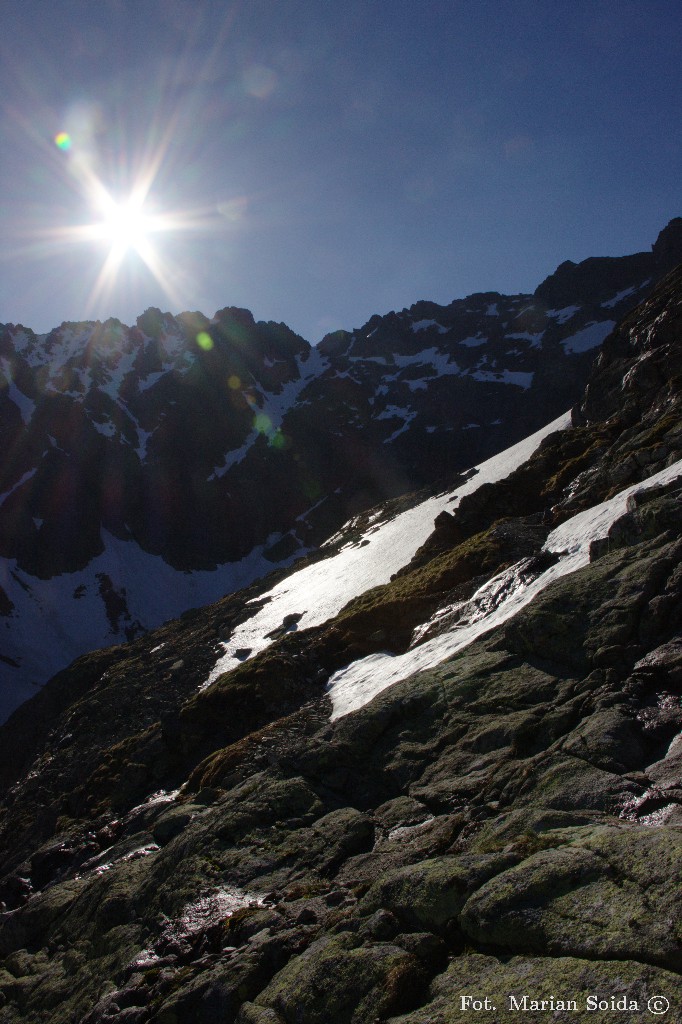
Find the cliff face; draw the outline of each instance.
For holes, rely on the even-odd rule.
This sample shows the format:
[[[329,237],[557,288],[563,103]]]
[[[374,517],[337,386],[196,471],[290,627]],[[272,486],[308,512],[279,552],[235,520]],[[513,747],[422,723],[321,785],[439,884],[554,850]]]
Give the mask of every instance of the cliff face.
[[[169,314],[149,309],[130,329],[117,321],[63,325],[43,337],[14,324],[0,329],[0,555],[5,560],[0,582],[0,720],[56,671],[87,650],[131,639],[190,608],[213,601],[312,550],[350,518],[375,504],[435,483],[504,449],[556,417],[581,397],[595,353],[616,322],[646,295],[682,252],[678,220],[661,233],[651,252],[563,265],[531,295],[476,294],[443,306],[428,302],[372,319],[360,329],[328,336],[314,349],[282,324],[256,322],[250,312],[228,306],[210,319],[199,313]]]
[[[606,343],[573,418],[457,480],[444,493],[391,501],[351,521],[313,559],[123,646],[86,655],[54,679],[0,731],[0,770],[8,789],[2,816],[0,949],[1,1021],[278,1024],[466,1021],[468,996],[490,999],[489,1019],[512,1022],[525,995],[524,1021],[573,1020],[578,1009],[600,1023],[645,1013],[649,999],[663,996],[677,1015],[682,1007],[680,893],[674,883],[682,845],[682,536],[682,430],[680,377],[682,269],[676,270],[622,321]],[[326,591],[340,586],[351,566],[358,592],[338,610]]]

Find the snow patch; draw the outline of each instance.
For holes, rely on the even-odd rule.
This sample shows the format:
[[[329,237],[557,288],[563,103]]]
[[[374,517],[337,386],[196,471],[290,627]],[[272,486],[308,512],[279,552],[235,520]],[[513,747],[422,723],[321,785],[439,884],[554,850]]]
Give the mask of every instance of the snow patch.
[[[263,402],[259,409],[254,408],[254,413],[265,415],[270,422],[270,428],[273,432],[279,429],[286,413],[297,403],[299,396],[311,379],[320,375],[329,366],[329,359],[320,353],[318,349],[313,349],[304,357],[297,356],[296,361],[299,373],[297,378],[283,385],[279,393],[260,392]],[[240,448],[226,453],[222,466],[215,466],[209,480],[223,477],[231,467],[243,460],[261,433],[258,429],[253,428]],[[342,377],[349,374],[337,374]]]
[[[534,333],[526,332],[518,332],[505,335],[505,340],[524,340],[529,342],[531,346],[536,348],[541,346],[544,331]]]
[[[470,348],[479,347],[485,344],[490,339],[478,335],[474,337],[471,336],[458,341],[457,344]]]
[[[0,368],[7,380],[7,385],[6,390],[0,385],[0,394],[5,390],[5,393],[9,399],[19,410],[24,425],[28,425],[35,411],[35,403],[20,390],[16,384],[13,378],[10,365],[8,360],[4,358],[0,360]]]
[[[34,468],[25,473],[9,490],[0,495],[0,506],[5,502],[7,498],[35,475],[38,469]]]
[[[527,390],[531,387],[534,375],[534,372],[512,371],[508,370],[494,371],[477,370],[470,372],[469,376],[478,381],[483,382],[511,384]]]
[[[560,325],[566,322],[577,312],[582,308],[579,306],[571,305],[558,310],[552,309],[546,311],[546,316],[555,319],[559,325]]]
[[[613,329],[616,322],[609,320],[600,322],[594,322],[588,325],[584,329],[569,337],[562,340],[562,344],[567,354],[577,354],[591,350],[599,346]]]
[[[623,299],[633,294],[637,289],[633,286],[618,293],[611,299],[602,303],[601,304],[602,308],[612,308],[616,305]]]
[[[424,319],[413,323],[412,326],[412,331],[415,333],[425,330],[432,327],[437,327],[440,334],[444,334],[448,332],[449,328],[444,327],[435,320]]]
[[[262,555],[271,540],[256,548],[240,561],[222,564],[215,569],[190,572],[177,571],[159,556],[146,553],[134,541],[123,541],[102,530],[104,549],[85,569],[44,579],[34,577],[20,569],[14,560],[0,561],[0,584],[14,605],[14,613],[0,619],[0,650],[22,666],[11,673],[12,686],[0,694],[0,722],[51,676],[85,652],[125,640],[125,628],[136,626],[148,630],[177,617],[188,608],[204,606],[248,585],[273,570],[274,564]],[[116,593],[123,596],[125,605],[117,630],[112,629],[97,579],[103,574],[108,576]],[[296,552],[278,564],[289,565],[301,552]]]
[[[94,420],[90,421],[97,432],[106,437],[113,437],[116,433],[116,428],[112,421],[108,421],[101,423]]]

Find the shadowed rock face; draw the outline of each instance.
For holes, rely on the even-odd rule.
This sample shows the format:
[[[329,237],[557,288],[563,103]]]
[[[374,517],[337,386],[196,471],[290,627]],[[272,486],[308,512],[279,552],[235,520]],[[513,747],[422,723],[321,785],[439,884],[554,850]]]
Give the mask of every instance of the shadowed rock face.
[[[347,520],[380,502],[436,483],[500,451],[549,422],[581,398],[593,358],[612,327],[682,255],[678,219],[662,231],[651,252],[563,265],[531,295],[476,294],[444,306],[424,301],[402,311],[374,317],[361,328],[327,337],[315,349],[282,324],[256,322],[249,311],[227,306],[210,320],[200,313],[169,314],[150,308],[129,328],[119,322],[64,324],[41,338],[19,324],[0,328],[0,553],[10,568],[0,581],[0,681],[12,694],[0,694],[0,717],[55,672],[87,649],[132,639],[184,610],[236,589],[314,548]],[[36,658],[35,645],[48,655]],[[160,600],[174,592],[175,602]]]
[[[360,596],[329,621],[311,630],[285,628],[269,648],[199,691],[223,641],[262,603],[273,582],[260,583],[123,646],[86,655],[56,677],[0,731],[0,775],[7,790],[0,822],[0,1021],[185,1024],[233,1021],[243,1024],[465,1022],[462,996],[481,993],[498,1009],[489,1018],[513,1024],[525,994],[524,1021],[574,1020],[578,1011],[601,1023],[638,1018],[650,998],[664,993],[674,1009],[682,1006],[680,892],[675,883],[682,846],[682,550],[679,478],[633,493],[583,568],[554,582],[516,615],[447,660],[384,691],[358,711],[329,722],[328,674],[369,653],[408,650],[416,630],[511,565],[547,564],[542,548],[548,531],[682,459],[679,374],[682,270],[677,270],[625,319],[605,346],[570,428],[551,435],[513,475],[469,494],[393,580]],[[337,541],[357,540],[358,520]]]

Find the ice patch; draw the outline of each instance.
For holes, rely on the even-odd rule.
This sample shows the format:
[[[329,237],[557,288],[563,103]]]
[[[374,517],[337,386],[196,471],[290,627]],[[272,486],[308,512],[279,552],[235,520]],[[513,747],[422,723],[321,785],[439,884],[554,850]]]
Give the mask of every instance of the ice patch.
[[[238,910],[263,906],[266,898],[262,895],[224,886],[217,888],[185,906],[177,918],[164,920],[159,938],[151,947],[141,950],[129,966],[135,969],[144,969],[155,966],[170,945],[175,951],[194,940],[209,928],[219,924],[232,916]]]

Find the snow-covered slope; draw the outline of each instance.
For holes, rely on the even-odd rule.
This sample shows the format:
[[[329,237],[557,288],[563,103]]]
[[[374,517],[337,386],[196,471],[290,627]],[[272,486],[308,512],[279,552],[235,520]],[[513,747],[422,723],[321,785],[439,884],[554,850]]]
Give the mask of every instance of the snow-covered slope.
[[[318,625],[332,618],[351,600],[370,588],[388,581],[392,575],[407,564],[432,531],[435,517],[442,511],[455,508],[462,497],[475,491],[481,486],[504,478],[525,462],[545,437],[558,430],[565,429],[570,423],[570,414],[566,413],[522,441],[474,468],[471,475],[454,492],[448,491],[428,499],[382,523],[371,525],[365,534],[345,545],[333,556],[290,574],[283,582],[257,598],[259,610],[236,629],[205,684],[210,685],[216,678],[268,646],[280,628],[303,629]]]
[[[419,631],[415,645],[403,655],[374,654],[353,663],[335,673],[327,684],[333,707],[332,719],[336,719],[363,706],[384,689],[414,674],[434,667],[515,615],[554,581],[589,564],[591,543],[606,537],[610,528],[626,511],[631,496],[682,477],[682,459],[640,483],[624,489],[612,498],[580,513],[560,525],[550,533],[543,550],[558,555],[557,561],[544,570],[534,569],[533,559],[525,559],[504,570],[480,587],[471,598],[460,604],[439,609],[435,621],[447,616],[456,620],[455,624],[429,640],[419,642],[435,622],[427,622]]]
[[[239,562],[222,565],[211,571],[178,572],[159,556],[145,552],[134,541],[123,541],[103,530],[104,549],[85,569],[44,579],[32,578],[11,559],[0,565],[0,584],[7,595],[11,595],[12,613],[0,618],[0,673],[11,674],[11,687],[0,689],[0,722],[4,721],[19,704],[33,695],[45,681],[86,651],[130,640],[193,608],[217,601],[227,593],[239,590],[272,571],[274,564],[263,556],[264,547],[260,546]]]

